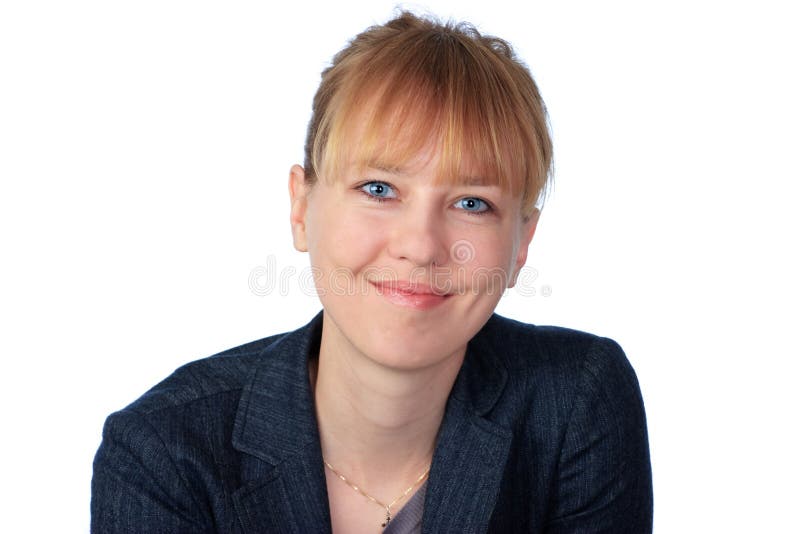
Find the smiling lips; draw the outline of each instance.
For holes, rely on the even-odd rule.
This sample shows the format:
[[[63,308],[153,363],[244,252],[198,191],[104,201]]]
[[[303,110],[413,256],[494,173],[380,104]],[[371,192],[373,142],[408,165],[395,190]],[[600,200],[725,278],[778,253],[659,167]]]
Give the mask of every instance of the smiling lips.
[[[422,310],[430,309],[439,305],[446,301],[452,294],[439,291],[427,284],[393,280],[391,281],[369,281],[378,290],[378,294],[384,297],[392,303],[399,306]]]

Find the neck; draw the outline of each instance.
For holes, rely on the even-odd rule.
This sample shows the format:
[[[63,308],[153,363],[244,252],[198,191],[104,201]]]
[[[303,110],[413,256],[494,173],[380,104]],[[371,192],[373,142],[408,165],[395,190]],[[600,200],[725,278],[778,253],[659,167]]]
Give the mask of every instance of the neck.
[[[443,416],[446,402],[463,360],[465,348],[434,366],[416,370],[401,370],[385,367],[354,350],[346,350],[340,344],[326,343],[324,325],[319,360],[310,362],[309,368],[320,432],[322,450],[325,460],[354,482],[379,493],[397,493],[398,481],[414,480],[430,466],[436,438]]]

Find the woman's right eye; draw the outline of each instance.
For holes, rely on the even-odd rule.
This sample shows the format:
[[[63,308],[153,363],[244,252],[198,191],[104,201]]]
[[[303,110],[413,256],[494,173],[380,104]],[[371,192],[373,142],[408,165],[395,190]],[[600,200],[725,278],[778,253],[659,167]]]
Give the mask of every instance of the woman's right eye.
[[[392,187],[388,183],[377,181],[372,181],[366,183],[359,187],[359,189],[371,198],[380,201],[397,197],[397,196]]]

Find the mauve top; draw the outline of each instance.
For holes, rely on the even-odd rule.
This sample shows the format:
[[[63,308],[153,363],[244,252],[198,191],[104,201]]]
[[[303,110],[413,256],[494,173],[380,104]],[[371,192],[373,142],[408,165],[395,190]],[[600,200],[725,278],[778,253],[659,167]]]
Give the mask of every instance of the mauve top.
[[[388,526],[383,530],[383,534],[421,534],[421,524],[423,513],[427,482],[427,479],[409,500],[391,520]]]

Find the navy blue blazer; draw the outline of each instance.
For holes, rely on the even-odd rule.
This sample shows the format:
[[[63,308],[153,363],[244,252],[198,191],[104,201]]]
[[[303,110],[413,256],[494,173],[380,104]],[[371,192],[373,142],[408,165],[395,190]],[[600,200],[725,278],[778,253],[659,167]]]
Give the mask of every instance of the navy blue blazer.
[[[464,361],[448,399],[437,439],[424,504],[422,533],[644,533],[652,531],[652,488],[645,415],[636,376],[619,346],[611,340],[563,328],[531,326],[494,315],[468,345]],[[323,462],[307,368],[308,358],[317,355],[323,317],[321,313],[307,325],[290,333],[265,338],[184,366],[132,404],[108,418],[94,463],[91,509],[93,533],[329,533],[331,528]]]

